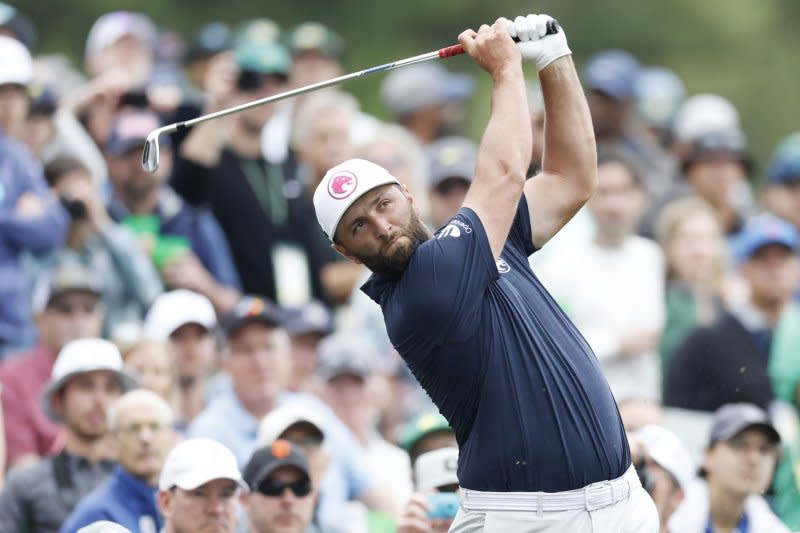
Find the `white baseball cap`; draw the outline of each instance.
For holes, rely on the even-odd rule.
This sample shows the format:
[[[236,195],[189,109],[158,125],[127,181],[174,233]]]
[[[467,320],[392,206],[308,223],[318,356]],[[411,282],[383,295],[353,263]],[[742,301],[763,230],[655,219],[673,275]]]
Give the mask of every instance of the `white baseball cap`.
[[[147,338],[158,341],[166,341],[177,329],[186,324],[197,324],[210,331],[217,325],[217,317],[212,303],[204,296],[188,290],[180,289],[160,294],[153,303],[145,318],[144,333]]]
[[[185,439],[171,450],[166,459],[159,480],[159,490],[167,490],[176,487],[186,490],[193,490],[208,482],[218,479],[229,479],[235,482],[245,489],[249,489],[241,476],[236,458],[232,452],[224,445],[212,439],[206,438]]]
[[[421,454],[416,460],[414,467],[414,472],[417,491],[424,491],[448,485],[456,485],[460,483],[457,476],[458,460],[458,448],[452,447],[445,447]]]
[[[101,370],[109,371],[115,374],[119,379],[124,392],[137,388],[139,384],[136,378],[126,372],[120,352],[114,344],[106,340],[97,338],[89,338],[72,341],[65,345],[59,353],[53,367],[49,381],[44,390],[41,399],[43,411],[51,419],[58,422],[63,420],[61,416],[53,410],[52,399],[53,394],[60,390],[69,379],[77,374]]]
[[[27,48],[17,40],[7,36],[0,36],[0,84],[17,84],[26,86],[33,80],[33,69],[31,56]]]
[[[295,424],[303,422],[311,425],[317,429],[323,439],[325,435],[324,422],[320,413],[309,405],[299,401],[283,405],[273,410],[262,419],[259,426],[257,437],[257,442],[259,446],[267,446],[272,444],[276,440],[281,437],[284,432]]]
[[[684,490],[689,485],[694,476],[694,464],[690,454],[683,442],[672,432],[660,426],[653,424],[648,424],[635,431],[633,435],[642,443],[646,453],[653,461],[672,474]]]
[[[388,184],[399,184],[400,182],[385,169],[379,165],[362,159],[350,159],[330,169],[315,190],[313,201],[318,221],[323,231],[328,237],[332,241],[339,223],[348,208],[367,192],[377,187]]]
[[[90,56],[99,52],[112,45],[126,35],[134,36],[149,48],[154,47],[157,37],[157,30],[151,19],[143,13],[124,11],[113,11],[100,16],[93,24],[88,34],[85,49],[86,56]]]
[[[688,98],[678,109],[675,116],[673,126],[673,134],[678,140],[689,143],[695,142],[706,135],[741,131],[739,113],[734,105],[728,100],[718,95],[712,94],[700,94]]]

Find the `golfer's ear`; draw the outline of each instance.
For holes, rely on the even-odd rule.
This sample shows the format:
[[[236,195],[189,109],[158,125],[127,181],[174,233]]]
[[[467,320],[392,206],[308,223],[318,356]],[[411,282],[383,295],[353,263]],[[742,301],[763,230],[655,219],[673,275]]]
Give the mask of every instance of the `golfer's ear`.
[[[334,250],[347,259],[352,262],[357,264],[361,264],[361,261],[360,261],[352,255],[348,253],[346,249],[342,246],[332,242],[331,246]]]

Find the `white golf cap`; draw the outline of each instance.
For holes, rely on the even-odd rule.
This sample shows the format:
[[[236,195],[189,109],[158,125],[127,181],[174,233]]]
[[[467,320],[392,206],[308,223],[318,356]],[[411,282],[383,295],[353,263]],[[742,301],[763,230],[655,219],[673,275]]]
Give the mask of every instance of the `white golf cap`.
[[[213,480],[220,479],[229,479],[236,482],[244,489],[248,488],[241,476],[236,458],[232,452],[224,445],[212,439],[206,438],[185,439],[171,450],[166,459],[159,480],[159,490],[167,490],[176,487],[186,490],[193,490]]]
[[[157,39],[157,30],[151,19],[143,13],[124,11],[115,11],[104,14],[97,19],[92,26],[87,37],[85,52],[87,57],[97,53],[114,44],[123,37],[127,35],[135,37],[149,48],[154,47]]]
[[[369,191],[380,186],[394,183],[399,185],[399,181],[380,165],[361,159],[350,159],[330,169],[317,187],[313,197],[313,201],[318,221],[323,231],[332,241],[339,223],[348,208],[362,196]]]
[[[673,134],[678,140],[689,143],[695,142],[707,135],[741,131],[739,114],[735,106],[728,100],[718,95],[712,94],[699,94],[686,99],[676,113],[673,124]]]
[[[101,370],[109,371],[115,374],[119,379],[124,392],[138,387],[139,383],[133,376],[125,372],[122,357],[117,347],[111,342],[96,338],[88,338],[73,341],[65,345],[59,353],[52,370],[50,379],[43,392],[41,399],[42,407],[45,414],[51,419],[58,422],[62,422],[62,417],[53,410],[52,399],[53,394],[60,390],[69,379],[77,374]]]
[[[208,330],[213,330],[217,323],[217,317],[212,303],[204,296],[188,290],[180,289],[161,294],[153,303],[145,318],[144,333],[147,338],[158,341],[165,341],[180,327],[187,324],[197,324]]]
[[[281,437],[284,432],[292,426],[299,423],[305,423],[309,424],[318,430],[321,438],[324,439],[325,433],[324,427],[325,425],[321,414],[311,406],[299,401],[285,404],[275,409],[265,416],[260,423],[257,436],[257,444],[260,446],[269,446],[276,440]]]
[[[660,426],[653,424],[648,424],[635,431],[633,435],[642,443],[646,453],[652,460],[670,473],[684,489],[689,485],[694,476],[694,463],[688,450],[681,440],[672,432]]]
[[[10,37],[0,35],[0,84],[17,84],[26,86],[32,81],[33,73],[32,59],[28,50],[22,43]]]
[[[414,472],[417,491],[426,491],[432,489],[449,485],[457,485],[459,482],[457,475],[458,461],[458,449],[454,447],[445,447],[428,452],[421,455],[416,459],[414,466]]]

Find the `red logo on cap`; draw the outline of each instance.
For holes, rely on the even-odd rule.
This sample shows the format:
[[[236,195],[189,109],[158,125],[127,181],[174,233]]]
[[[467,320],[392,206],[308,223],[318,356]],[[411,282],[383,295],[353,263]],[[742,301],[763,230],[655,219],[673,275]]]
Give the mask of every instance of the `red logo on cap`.
[[[291,444],[287,441],[283,439],[279,439],[274,441],[271,447],[271,451],[273,456],[278,459],[283,459],[287,457],[291,454]]]
[[[331,178],[328,182],[328,191],[331,197],[339,200],[344,199],[351,195],[357,187],[357,179],[355,175],[348,171],[342,171]]]

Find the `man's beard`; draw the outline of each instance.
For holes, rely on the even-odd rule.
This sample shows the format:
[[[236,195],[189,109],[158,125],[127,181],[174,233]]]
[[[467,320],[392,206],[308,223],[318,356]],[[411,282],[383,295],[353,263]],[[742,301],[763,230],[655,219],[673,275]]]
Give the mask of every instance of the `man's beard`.
[[[421,244],[432,238],[432,233],[412,209],[409,226],[405,229],[399,231],[391,237],[395,240],[405,236],[411,241],[407,244],[394,243],[394,251],[385,255],[380,254],[369,256],[353,255],[374,273],[382,276],[397,277],[405,270],[412,255]]]
[[[160,186],[159,182],[151,178],[143,179],[140,177],[135,177],[122,185],[123,200],[129,209],[135,209],[148,199],[154,190]]]

